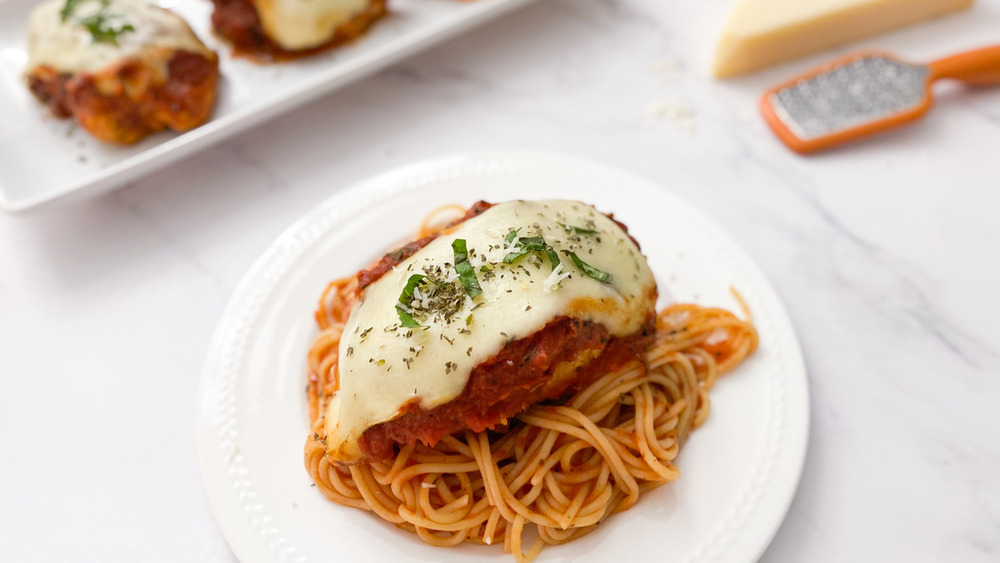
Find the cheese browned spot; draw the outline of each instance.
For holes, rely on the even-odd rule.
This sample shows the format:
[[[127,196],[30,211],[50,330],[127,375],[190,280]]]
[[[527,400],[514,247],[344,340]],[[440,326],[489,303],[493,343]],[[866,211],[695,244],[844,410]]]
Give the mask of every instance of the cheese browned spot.
[[[434,441],[441,431],[455,431],[454,425],[435,426],[435,432],[423,432],[420,424],[400,423],[390,431],[381,426],[462,402],[472,373],[493,374],[474,385],[488,390],[500,406],[475,398],[476,409],[462,409],[464,427],[480,430],[497,424],[535,401],[557,395],[571,386],[582,369],[609,349],[619,355],[630,350],[630,343],[649,335],[649,321],[654,313],[657,286],[650,270],[633,239],[612,219],[581,202],[555,200],[534,202],[520,201],[498,204],[439,236],[364,289],[346,324],[339,355],[339,388],[329,403],[325,421],[328,456],[336,462],[350,463],[386,456],[386,436],[395,442]],[[453,242],[463,239],[482,294],[473,300],[463,288],[455,268]],[[396,303],[413,275],[425,276],[401,307],[420,327],[406,327]],[[528,389],[504,389],[489,382],[489,378],[523,383]],[[589,269],[589,273],[572,259],[571,253]],[[516,359],[503,351],[518,350]],[[553,252],[559,265],[551,265]]]
[[[150,133],[167,128],[184,131],[205,123],[214,105],[219,72],[217,57],[194,34],[184,20],[167,10],[139,0],[82,0],[75,2],[52,0],[35,9],[29,19],[28,38],[28,63],[24,77],[32,93],[58,117],[75,116],[84,128],[99,139],[126,144],[135,142]]]

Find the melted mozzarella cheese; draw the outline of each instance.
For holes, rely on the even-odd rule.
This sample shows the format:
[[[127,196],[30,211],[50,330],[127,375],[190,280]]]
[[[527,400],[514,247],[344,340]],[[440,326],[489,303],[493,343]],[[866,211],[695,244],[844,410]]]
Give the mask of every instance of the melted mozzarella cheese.
[[[103,12],[109,16],[109,24],[116,30],[128,24],[135,30],[118,33],[115,43],[95,41],[90,31],[80,21],[101,11],[102,3],[98,0],[83,0],[64,22],[60,14],[66,0],[51,0],[35,8],[30,17],[28,29],[28,73],[40,66],[50,66],[61,72],[71,73],[97,71],[125,58],[141,58],[146,51],[157,47],[175,50],[184,50],[208,55],[209,51],[194,34],[183,19],[171,12],[140,0],[110,0]]]
[[[426,410],[453,400],[461,394],[474,367],[496,355],[510,341],[532,335],[556,317],[564,315],[604,325],[613,336],[629,336],[638,331],[655,307],[655,280],[640,250],[615,222],[586,204],[568,201],[514,202],[499,204],[443,234],[367,288],[348,319],[339,347],[339,387],[326,412],[326,441],[331,458],[347,462],[363,459],[357,440],[368,427],[395,418],[406,403],[416,401]],[[396,305],[411,275],[422,274],[458,289],[443,307],[418,289],[408,305],[421,328],[402,328]],[[483,294],[471,300],[456,279],[452,242],[463,238]],[[560,264],[554,269],[544,253],[532,253],[506,265],[502,260],[521,245],[505,239],[512,229],[521,237],[541,237],[560,256]],[[564,251],[573,251],[586,264],[613,276],[612,283],[603,283],[588,275]],[[593,230],[597,233],[577,233],[572,227]]]
[[[255,0],[255,6],[266,34],[276,43],[283,48],[290,51],[307,49],[324,44],[332,38],[337,28],[368,8],[369,0]]]

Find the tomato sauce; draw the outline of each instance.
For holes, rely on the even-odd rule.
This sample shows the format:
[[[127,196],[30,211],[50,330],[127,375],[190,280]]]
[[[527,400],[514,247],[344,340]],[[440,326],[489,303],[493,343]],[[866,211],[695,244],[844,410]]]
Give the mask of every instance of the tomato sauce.
[[[505,426],[509,419],[533,404],[581,389],[604,373],[618,368],[641,355],[651,343],[655,330],[654,319],[651,315],[642,330],[628,338],[610,337],[605,326],[567,317],[558,317],[533,335],[511,342],[494,357],[478,366],[471,372],[468,383],[458,398],[430,410],[421,409],[417,401],[406,404],[397,418],[367,429],[359,441],[360,448],[374,459],[393,457],[396,444],[414,444],[418,441],[428,445],[435,445],[443,436],[466,429],[476,432]],[[575,373],[554,381],[553,375],[559,364],[574,361],[579,355],[589,353],[597,358],[576,368]]]

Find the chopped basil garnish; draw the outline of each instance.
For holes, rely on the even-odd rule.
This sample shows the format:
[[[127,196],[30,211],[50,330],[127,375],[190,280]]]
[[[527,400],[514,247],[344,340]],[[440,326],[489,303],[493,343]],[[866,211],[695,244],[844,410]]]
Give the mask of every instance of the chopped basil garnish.
[[[452,246],[454,253],[455,269],[464,288],[469,297],[474,299],[483,292],[476,278],[474,269],[468,260],[468,255],[466,241],[463,239],[457,239],[453,241]]]
[[[79,25],[86,27],[91,34],[92,38],[95,43],[109,43],[113,45],[117,45],[118,36],[124,33],[130,32],[134,32],[135,28],[130,24],[121,25],[117,27],[113,27],[109,21],[110,16],[102,10],[102,11],[77,21]]]
[[[552,267],[554,268],[559,265],[560,261],[557,253],[540,237],[522,237],[517,240],[518,249],[507,254],[504,259],[504,263],[511,264],[520,258],[528,254],[535,252],[543,253],[549,260]],[[508,239],[510,238],[510,234],[508,234]]]
[[[562,251],[569,256],[578,268],[579,268],[590,277],[606,284],[610,284],[613,283],[613,276],[610,274],[597,269],[589,265],[578,257],[575,252],[569,251]]]
[[[506,235],[505,240],[508,244],[514,241],[515,238],[517,238],[517,230],[512,230]]]
[[[65,22],[69,17],[75,11],[79,4],[87,0],[66,0],[66,1],[60,12],[61,21]]]
[[[545,254],[548,258],[552,267],[554,268],[560,264],[560,260],[557,253],[550,247],[546,247]]]
[[[414,290],[419,283],[426,277],[421,274],[412,274],[409,278],[401,294],[395,307],[402,327],[407,327],[411,328],[423,326],[416,322],[408,311],[411,309],[410,304],[413,298]]]
[[[109,0],[100,0],[101,5],[98,11],[86,17],[79,19],[73,23],[86,28],[90,33],[94,43],[109,43],[116,46],[118,38],[121,34],[136,31],[131,24],[126,23],[115,26],[113,21],[119,17],[107,12]],[[60,11],[61,21],[66,22],[75,12],[79,6],[88,0],[67,0]]]
[[[567,225],[561,222],[557,222],[558,225],[568,232],[573,232],[579,234],[596,234],[599,232],[595,230],[577,226]]]

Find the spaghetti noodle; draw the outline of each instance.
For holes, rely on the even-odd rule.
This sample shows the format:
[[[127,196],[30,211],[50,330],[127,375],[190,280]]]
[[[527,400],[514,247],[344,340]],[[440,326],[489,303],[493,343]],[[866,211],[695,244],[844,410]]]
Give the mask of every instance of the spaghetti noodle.
[[[516,416],[505,432],[466,432],[446,436],[433,447],[420,444],[403,446],[394,458],[348,466],[333,464],[326,456],[323,413],[337,386],[338,345],[356,294],[357,276],[334,280],[322,294],[315,318],[321,330],[310,348],[308,398],[312,431],[305,445],[305,466],[321,492],[336,503],[372,512],[434,546],[451,546],[466,542],[491,544],[499,542],[519,561],[532,560],[545,544],[562,544],[589,533],[601,521],[634,505],[640,493],[679,478],[673,462],[690,433],[704,422],[709,412],[709,391],[719,375],[733,368],[757,348],[757,334],[751,323],[721,309],[685,304],[670,305],[656,315],[656,337],[642,361],[635,360],[600,377],[561,404],[537,404]],[[425,221],[419,236],[435,235],[436,230]],[[536,535],[530,546],[525,545],[525,536]]]

